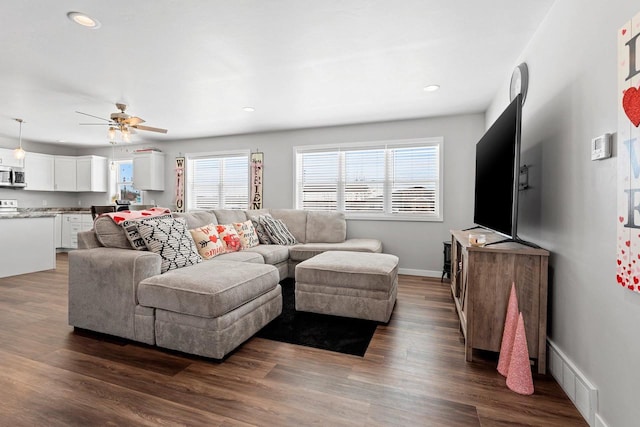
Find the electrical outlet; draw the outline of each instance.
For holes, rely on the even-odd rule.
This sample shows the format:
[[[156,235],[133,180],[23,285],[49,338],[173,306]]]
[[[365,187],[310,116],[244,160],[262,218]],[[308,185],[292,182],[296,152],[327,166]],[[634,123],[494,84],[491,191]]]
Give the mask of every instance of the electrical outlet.
[[[43,199],[42,202],[42,206],[44,207],[48,206],[46,205],[48,204],[46,199]]]
[[[82,206],[82,204],[81,200],[78,200],[78,206]]]

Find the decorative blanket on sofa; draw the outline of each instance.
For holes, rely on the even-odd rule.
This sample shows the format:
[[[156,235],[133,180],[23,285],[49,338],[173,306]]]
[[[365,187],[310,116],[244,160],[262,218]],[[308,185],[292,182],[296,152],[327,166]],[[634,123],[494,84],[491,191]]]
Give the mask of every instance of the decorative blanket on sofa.
[[[166,208],[158,207],[154,207],[146,210],[132,211],[128,210],[116,212],[112,212],[104,213],[103,215],[111,217],[114,222],[119,225],[126,220],[132,220],[151,217],[158,216],[171,213],[170,209]]]

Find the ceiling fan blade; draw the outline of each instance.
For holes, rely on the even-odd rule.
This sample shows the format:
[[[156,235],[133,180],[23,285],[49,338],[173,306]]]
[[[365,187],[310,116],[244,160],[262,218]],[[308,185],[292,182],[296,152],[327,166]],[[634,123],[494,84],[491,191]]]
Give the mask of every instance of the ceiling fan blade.
[[[124,121],[131,126],[135,126],[141,123],[143,123],[146,121],[136,116],[133,116],[126,119]]]
[[[111,121],[111,120],[104,118],[100,117],[90,114],[78,111],[75,111],[76,113],[84,115],[95,118],[109,122]]]
[[[134,126],[130,126],[132,127],[139,130],[149,131],[161,133],[167,134],[167,129],[165,129],[153,127],[141,125],[136,125]]]

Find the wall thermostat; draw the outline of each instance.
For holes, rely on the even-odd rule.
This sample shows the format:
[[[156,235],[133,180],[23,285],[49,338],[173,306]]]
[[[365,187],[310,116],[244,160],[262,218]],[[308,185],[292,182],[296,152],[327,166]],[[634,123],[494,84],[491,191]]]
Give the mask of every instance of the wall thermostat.
[[[591,160],[599,160],[611,157],[611,134],[607,133],[604,134],[591,140]]]

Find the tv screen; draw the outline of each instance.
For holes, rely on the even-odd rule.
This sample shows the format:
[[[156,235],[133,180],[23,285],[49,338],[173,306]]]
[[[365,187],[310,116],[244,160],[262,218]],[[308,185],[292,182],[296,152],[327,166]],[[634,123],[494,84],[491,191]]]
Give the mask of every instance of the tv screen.
[[[518,95],[498,118],[479,141],[476,146],[476,165],[474,219],[474,223],[514,239],[517,239],[517,216],[520,143],[521,95]]]

